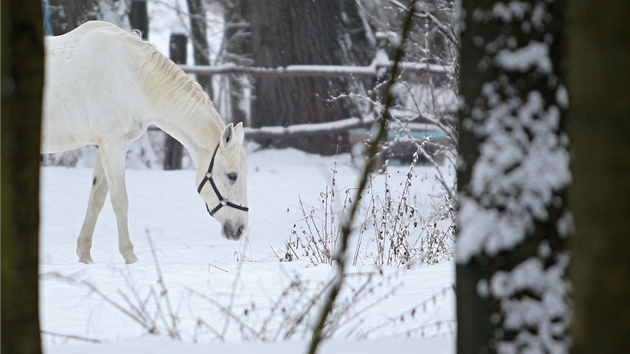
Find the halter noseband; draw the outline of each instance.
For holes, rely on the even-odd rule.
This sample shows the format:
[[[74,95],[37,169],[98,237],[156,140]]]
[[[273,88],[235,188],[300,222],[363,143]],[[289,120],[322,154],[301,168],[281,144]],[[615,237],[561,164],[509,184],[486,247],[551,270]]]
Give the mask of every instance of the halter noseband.
[[[241,211],[248,212],[250,208],[239,205],[233,203],[227,200],[222,196],[217,187],[213,179],[212,172],[216,155],[219,147],[220,143],[218,143],[213,153],[212,158],[208,170],[200,184],[197,191],[200,194],[206,182],[209,181],[215,194],[219,200],[218,205],[211,210],[210,210],[206,202],[206,207],[211,217],[220,209],[225,206],[231,207]]]

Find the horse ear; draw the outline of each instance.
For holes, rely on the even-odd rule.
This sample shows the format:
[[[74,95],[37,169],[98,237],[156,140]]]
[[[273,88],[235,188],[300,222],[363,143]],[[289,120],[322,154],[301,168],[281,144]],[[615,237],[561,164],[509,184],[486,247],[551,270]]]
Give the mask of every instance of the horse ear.
[[[221,137],[221,145],[224,146],[228,146],[234,140],[235,136],[234,128],[232,123],[229,123],[224,130]]]
[[[241,144],[243,143],[244,139],[244,133],[243,126],[242,122],[239,122],[235,127],[234,125],[235,140]]]

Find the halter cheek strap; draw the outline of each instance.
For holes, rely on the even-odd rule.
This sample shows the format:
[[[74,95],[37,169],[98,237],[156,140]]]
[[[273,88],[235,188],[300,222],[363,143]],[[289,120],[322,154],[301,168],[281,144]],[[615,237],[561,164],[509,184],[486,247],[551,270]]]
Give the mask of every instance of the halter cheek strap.
[[[206,182],[209,182],[213,190],[219,201],[219,203],[211,211],[206,202],[206,208],[211,216],[213,216],[220,209],[225,206],[231,207],[235,209],[248,212],[250,208],[239,205],[233,203],[227,200],[222,196],[217,187],[213,179],[212,172],[216,155],[220,144],[219,142],[216,147],[213,153],[212,158],[208,170],[197,189],[198,193],[200,194]]]

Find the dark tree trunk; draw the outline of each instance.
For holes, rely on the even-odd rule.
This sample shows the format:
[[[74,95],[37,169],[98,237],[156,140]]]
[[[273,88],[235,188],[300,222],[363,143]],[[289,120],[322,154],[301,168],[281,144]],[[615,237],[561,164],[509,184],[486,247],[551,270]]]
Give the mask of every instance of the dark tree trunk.
[[[560,68],[563,20],[562,1],[542,1],[532,0],[519,3],[515,10],[499,0],[463,1],[464,29],[461,35],[461,94],[466,102],[460,110],[459,145],[461,160],[458,172],[459,203],[456,276],[457,290],[457,348],[459,353],[518,352],[558,353],[568,351],[568,329],[570,316],[567,243],[572,231],[572,222],[567,207],[566,193],[570,180],[568,141],[563,124],[567,101]]]
[[[60,35],[69,32],[87,21],[107,18],[111,22],[122,28],[129,30],[130,27],[127,9],[128,1],[118,0],[85,0],[81,1],[73,0],[49,0],[50,20],[53,35]]]
[[[44,75],[44,59],[42,5],[40,0],[24,1],[3,1],[1,12],[2,56],[1,61],[2,65],[1,182],[2,186],[1,197],[2,206],[1,243],[1,310],[2,316],[1,349],[2,353],[41,353],[39,317],[38,262],[39,250],[39,176],[41,116]]]
[[[253,64],[251,57],[252,50],[251,35],[251,27],[248,20],[252,16],[250,2],[249,0],[235,0],[226,6],[224,16],[226,27],[224,34],[224,39],[226,51],[224,58],[225,62],[233,63],[244,66],[248,66]],[[251,89],[251,84],[254,80],[250,75],[242,74],[240,75],[230,75],[229,79],[230,109],[231,116],[230,120],[235,124],[240,122],[249,127],[249,118],[248,114],[251,102],[247,96],[247,91]]]
[[[630,34],[627,23],[630,16],[630,3],[626,1],[606,2],[591,0],[568,0],[568,78],[571,101],[570,117],[570,129],[574,152],[574,184],[570,194],[571,205],[575,219],[576,233],[572,248],[574,263],[572,272],[575,306],[573,329],[573,353],[627,353],[630,347],[630,258],[630,88]]]
[[[90,20],[95,20],[99,18],[98,7],[99,0],[87,0],[83,1],[65,0],[49,0],[50,12],[50,19],[53,35],[60,35],[68,32],[74,29],[80,25]]]
[[[254,64],[261,67],[273,67],[304,64],[313,65],[368,65],[373,53],[366,53],[366,33],[360,22],[356,3],[351,0],[304,1],[272,0],[272,1],[250,1],[252,57]],[[256,127],[267,126],[284,126],[298,124],[327,122],[344,118],[361,116],[361,110],[354,100],[346,98],[332,99],[344,93],[355,92],[362,86],[355,80],[306,77],[288,78],[258,77],[255,82],[254,99],[252,106],[252,125]],[[275,146],[292,146],[306,151],[327,154],[333,154],[340,149],[348,149],[347,134],[331,134],[272,142]]]
[[[187,0],[188,7],[190,15],[191,31],[191,39],[193,46],[193,51],[194,63],[197,65],[210,65],[210,54],[209,45],[207,37],[207,27],[206,12],[203,4],[203,0]],[[212,81],[212,76],[197,74],[196,79],[197,81],[209,95],[212,99],[213,96]]]
[[[178,170],[182,168],[183,146],[182,144],[171,136],[165,133],[166,135],[164,145],[164,155],[163,166],[164,170]],[[172,33],[170,37],[169,50],[169,56],[172,61],[177,64],[185,64],[187,61],[187,45],[188,39],[185,34]]]

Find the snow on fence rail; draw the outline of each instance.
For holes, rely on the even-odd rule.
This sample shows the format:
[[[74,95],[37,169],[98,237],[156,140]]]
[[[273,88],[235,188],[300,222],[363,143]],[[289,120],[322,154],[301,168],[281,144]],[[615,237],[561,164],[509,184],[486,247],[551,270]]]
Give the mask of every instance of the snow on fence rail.
[[[300,124],[288,126],[267,126],[258,128],[244,127],[244,133],[246,138],[250,139],[273,138],[280,138],[310,135],[328,134],[347,131],[352,129],[369,127],[374,123],[374,119],[370,118],[348,118],[329,122]],[[160,130],[157,126],[151,125],[147,130],[156,131]]]
[[[286,127],[280,126],[271,126],[256,128],[245,127],[244,131],[246,138],[268,138],[293,137],[307,135],[327,134],[346,131],[351,129],[369,127],[374,123],[374,119],[368,118],[364,119],[358,118],[347,118],[345,119],[328,122],[291,125]]]
[[[240,66],[232,63],[227,63],[213,66],[193,65],[178,65],[185,72],[191,74],[222,75],[229,74],[248,74],[260,76],[293,77],[340,77],[373,78],[384,77],[392,64],[384,52],[378,52],[369,66],[313,65],[290,65],[285,67],[269,68]],[[247,138],[277,138],[334,133],[346,131],[351,129],[369,127],[374,123],[374,119],[347,118],[335,121],[319,123],[300,124],[285,127],[279,126],[271,126],[256,128],[245,127],[244,132]],[[401,72],[421,74],[447,75],[453,73],[452,67],[444,65],[413,62],[401,62]]]
[[[207,74],[211,75],[220,74],[248,74],[262,76],[297,77],[300,76],[323,77],[356,77],[363,78],[384,77],[392,63],[388,61],[381,61],[375,60],[370,65],[364,66],[291,65],[286,67],[266,68],[241,66],[229,63],[213,66],[206,66],[184,65],[179,66],[184,72],[192,74]],[[444,75],[454,72],[451,67],[437,64],[404,62],[401,66],[403,72],[426,73]]]

